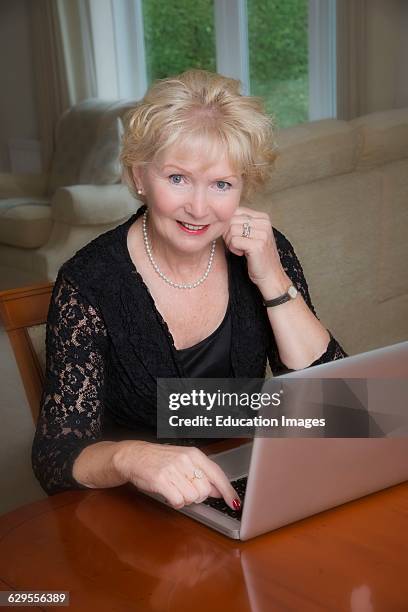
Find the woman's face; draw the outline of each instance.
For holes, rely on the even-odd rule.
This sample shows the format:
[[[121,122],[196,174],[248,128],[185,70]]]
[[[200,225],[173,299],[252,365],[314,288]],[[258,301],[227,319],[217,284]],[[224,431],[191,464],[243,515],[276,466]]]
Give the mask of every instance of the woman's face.
[[[231,166],[222,148],[216,149],[210,160],[204,155],[192,156],[191,152],[179,147],[174,146],[165,151],[158,159],[144,167],[134,167],[133,174],[136,186],[144,192],[149,209],[149,221],[152,225],[155,236],[177,250],[184,252],[198,252],[219,236],[227,229],[229,220],[239,204],[243,187],[243,179]]]

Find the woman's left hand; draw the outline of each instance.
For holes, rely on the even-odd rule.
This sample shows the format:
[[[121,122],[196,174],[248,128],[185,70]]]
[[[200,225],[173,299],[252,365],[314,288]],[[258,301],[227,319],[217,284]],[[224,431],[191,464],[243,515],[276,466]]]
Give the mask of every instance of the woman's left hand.
[[[270,219],[267,213],[260,212],[244,207],[238,207],[229,222],[229,228],[223,233],[223,238],[229,250],[239,256],[246,255],[249,277],[253,283],[257,285],[264,297],[272,297],[271,293],[276,289],[279,294],[287,290],[289,280],[282,267],[276,245]],[[245,236],[245,228],[247,228],[247,236]]]

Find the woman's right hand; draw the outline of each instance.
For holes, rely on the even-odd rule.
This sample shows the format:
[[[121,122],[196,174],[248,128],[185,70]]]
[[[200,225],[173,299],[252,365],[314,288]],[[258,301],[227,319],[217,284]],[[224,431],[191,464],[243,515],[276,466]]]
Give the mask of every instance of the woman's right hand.
[[[226,503],[234,510],[238,510],[240,506],[239,497],[220,467],[197,448],[159,444],[140,441],[125,441],[117,443],[118,447],[113,457],[114,466],[120,476],[143,491],[161,494],[171,506],[177,509],[192,503],[200,503],[210,496],[215,497],[223,497]]]

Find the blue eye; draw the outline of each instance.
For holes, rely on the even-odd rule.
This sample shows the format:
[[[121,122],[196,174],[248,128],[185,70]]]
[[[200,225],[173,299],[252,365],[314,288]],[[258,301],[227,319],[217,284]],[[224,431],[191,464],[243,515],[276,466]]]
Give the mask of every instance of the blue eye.
[[[221,190],[222,191],[227,191],[231,186],[231,184],[225,181],[217,181],[216,183],[217,189]]]
[[[175,175],[170,175],[169,178],[170,182],[175,185],[178,185],[182,183],[182,175],[174,174]]]

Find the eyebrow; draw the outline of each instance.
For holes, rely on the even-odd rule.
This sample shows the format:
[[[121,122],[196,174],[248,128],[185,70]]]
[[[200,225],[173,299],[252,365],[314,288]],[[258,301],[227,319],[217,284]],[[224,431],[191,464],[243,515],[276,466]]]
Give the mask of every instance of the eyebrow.
[[[162,166],[162,170],[164,170],[167,168],[173,168],[178,170],[182,173],[187,174],[191,174],[189,171],[176,164],[164,164],[166,165]],[[232,178],[238,179],[237,175],[232,174],[230,175],[221,175],[223,181],[223,179]],[[217,179],[220,180],[222,179]]]

